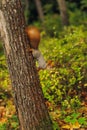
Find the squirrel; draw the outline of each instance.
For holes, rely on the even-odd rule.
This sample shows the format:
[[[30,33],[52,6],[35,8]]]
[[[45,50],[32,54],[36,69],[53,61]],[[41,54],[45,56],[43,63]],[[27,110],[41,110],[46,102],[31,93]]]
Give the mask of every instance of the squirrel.
[[[30,47],[29,51],[32,52],[33,57],[37,60],[39,68],[38,66],[38,70],[42,69],[49,68],[48,65],[44,59],[43,55],[41,53],[38,48],[39,48],[40,41],[40,37],[41,38],[39,29],[33,26],[29,26],[31,27],[27,27],[25,30],[29,39],[30,43]]]
[[[40,37],[41,39],[40,34],[40,33],[39,29],[33,26],[30,26],[25,29],[25,30],[27,34],[30,41],[30,45],[32,49],[38,50],[39,45],[40,41]]]

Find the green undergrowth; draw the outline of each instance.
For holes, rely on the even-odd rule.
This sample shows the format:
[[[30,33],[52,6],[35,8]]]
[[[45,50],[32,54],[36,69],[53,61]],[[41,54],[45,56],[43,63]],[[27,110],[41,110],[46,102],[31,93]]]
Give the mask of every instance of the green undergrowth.
[[[53,38],[46,37],[42,38],[40,49],[42,52],[46,60],[47,61],[51,60],[54,65],[54,67],[50,69],[46,70],[41,70],[39,73],[42,87],[45,98],[49,105],[48,106],[48,107],[50,111],[54,111],[57,109],[55,108],[60,109],[60,107],[62,112],[59,117],[59,113],[57,118],[59,118],[63,117],[62,119],[66,117],[67,117],[68,114],[72,115],[73,112],[77,112],[82,106],[82,104],[86,105],[85,104],[87,100],[87,56],[87,32],[84,26],[80,26],[76,27],[75,26],[71,26],[69,27],[65,27],[58,37],[51,37]],[[85,117],[83,125],[87,125],[87,123],[85,124],[86,120],[87,122],[87,117]],[[42,35],[43,37],[43,32]]]
[[[59,130],[65,128],[67,129],[72,128],[76,128],[77,126],[78,130],[81,127],[86,128],[87,124],[87,111],[86,107],[87,97],[87,32],[85,27],[83,26],[77,26],[79,27],[72,26],[68,26],[70,27],[65,27],[63,31],[59,33],[58,31],[58,36],[51,37],[44,31],[41,33],[42,37],[40,47],[40,49],[46,61],[48,62],[50,61],[52,65],[52,68],[39,71],[40,80],[46,103],[47,106],[51,117],[53,121],[54,130]],[[2,116],[0,120],[0,130],[18,130],[18,121],[16,116],[15,115],[15,110],[13,102],[12,95],[11,85],[7,68],[5,57],[3,54],[3,50],[1,44],[0,46],[0,106],[1,104],[0,109],[2,113]],[[55,34],[57,34],[56,31]]]
[[[79,103],[77,104],[80,104],[80,101],[78,102],[79,97],[81,97],[81,92],[86,90],[87,88],[87,77],[86,73],[87,69],[87,31],[86,32],[83,26],[79,26],[81,27],[71,27],[65,28],[63,33],[60,34],[60,37],[56,38],[44,38],[44,41],[42,38],[40,49],[42,52],[44,56],[47,61],[51,60],[53,62],[54,66],[54,67],[49,70],[40,71],[40,76],[41,82],[45,97],[50,101],[52,101],[56,103],[58,103],[62,101],[64,101],[64,99],[72,103],[73,102],[73,98],[75,98],[75,101]],[[72,98],[68,97],[70,94]],[[45,96],[48,95],[47,97]]]
[[[7,67],[6,59],[4,55],[4,51],[3,50],[1,42],[0,45],[0,130],[18,130],[18,120],[16,114],[14,105],[12,95],[12,89],[9,75]]]

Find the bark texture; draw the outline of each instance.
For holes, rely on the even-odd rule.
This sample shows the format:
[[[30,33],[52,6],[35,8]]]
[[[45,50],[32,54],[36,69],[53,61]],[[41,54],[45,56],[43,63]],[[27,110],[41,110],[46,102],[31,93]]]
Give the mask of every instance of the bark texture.
[[[65,0],[57,0],[59,6],[60,12],[62,23],[64,25],[69,25],[69,21],[68,16],[66,4]]]
[[[27,48],[29,48],[29,42],[27,37],[25,33],[25,21],[23,15],[23,13],[20,0],[0,0],[0,34],[2,38],[6,57],[10,74],[14,96],[15,104],[19,119],[20,125],[20,129],[23,130],[53,130],[51,121],[45,104],[41,87],[34,61],[31,53],[27,51]]]

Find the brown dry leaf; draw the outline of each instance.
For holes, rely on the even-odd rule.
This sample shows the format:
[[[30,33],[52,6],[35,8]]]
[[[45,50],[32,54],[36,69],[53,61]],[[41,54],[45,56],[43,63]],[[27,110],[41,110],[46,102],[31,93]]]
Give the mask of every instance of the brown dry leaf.
[[[3,118],[5,116],[6,112],[5,107],[1,106],[3,107],[0,107],[0,118]]]
[[[47,62],[47,66],[50,66],[48,67],[53,68],[55,65],[53,61],[49,60]]]
[[[45,102],[45,103],[47,107],[50,107],[51,105],[52,104],[48,101]]]
[[[81,113],[87,113],[87,107],[81,107],[78,111]]]

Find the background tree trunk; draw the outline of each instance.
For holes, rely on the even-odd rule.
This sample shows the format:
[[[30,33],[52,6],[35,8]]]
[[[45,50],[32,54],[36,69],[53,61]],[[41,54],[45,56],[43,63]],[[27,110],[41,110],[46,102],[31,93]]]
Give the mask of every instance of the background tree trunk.
[[[40,20],[43,22],[44,20],[44,16],[41,4],[41,1],[39,0],[34,0],[36,4],[36,6]]]
[[[3,40],[3,45],[5,52],[8,64],[8,66],[12,83],[13,92],[14,96],[15,104],[19,119],[21,128],[19,129],[24,130],[53,130],[52,125],[44,100],[42,90],[40,84],[40,83],[33,58],[31,53],[27,51],[27,48],[29,48],[28,40],[26,35],[25,32],[25,23],[23,15],[23,13],[21,5],[20,0],[0,0],[0,34]]]
[[[65,0],[57,0],[59,6],[60,12],[62,23],[64,25],[69,25],[69,21],[68,16],[66,4]]]
[[[30,14],[29,7],[29,0],[22,0],[22,5],[24,9],[25,21],[26,19],[27,26],[29,22],[29,12]]]

